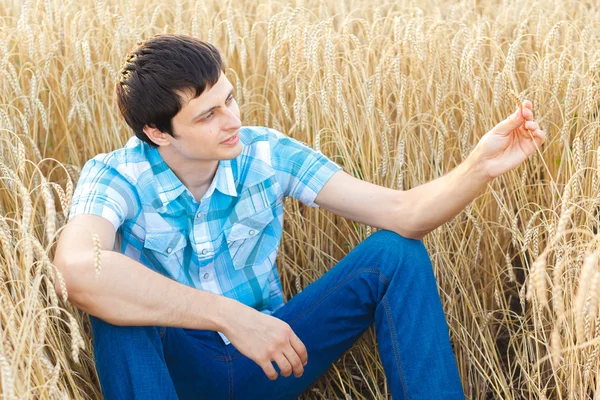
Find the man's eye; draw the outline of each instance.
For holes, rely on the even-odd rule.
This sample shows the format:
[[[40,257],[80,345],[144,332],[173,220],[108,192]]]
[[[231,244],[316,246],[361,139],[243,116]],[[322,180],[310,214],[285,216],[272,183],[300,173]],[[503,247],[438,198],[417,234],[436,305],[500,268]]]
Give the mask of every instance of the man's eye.
[[[233,96],[232,96],[228,98],[227,101],[227,102],[231,102],[233,100]]]
[[[210,119],[210,118],[213,114],[213,112],[211,112],[207,114],[204,118],[204,120],[206,120]]]

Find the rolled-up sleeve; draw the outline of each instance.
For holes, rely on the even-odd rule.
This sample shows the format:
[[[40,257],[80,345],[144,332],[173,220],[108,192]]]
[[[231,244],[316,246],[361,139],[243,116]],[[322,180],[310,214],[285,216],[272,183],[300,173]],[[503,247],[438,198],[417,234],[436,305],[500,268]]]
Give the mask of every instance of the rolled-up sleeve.
[[[114,168],[105,164],[101,158],[96,157],[86,162],[83,168],[74,193],[70,209],[69,220],[77,215],[88,214],[100,216],[109,220],[114,226],[117,231],[125,220],[133,217],[136,213],[137,205],[135,193],[133,186]]]
[[[284,197],[291,196],[311,207],[319,207],[314,201],[320,191],[330,178],[338,171],[343,168],[331,160],[321,152],[313,149],[295,139],[273,129],[268,130],[272,134],[271,147],[272,166],[276,171],[277,179],[282,188]]]

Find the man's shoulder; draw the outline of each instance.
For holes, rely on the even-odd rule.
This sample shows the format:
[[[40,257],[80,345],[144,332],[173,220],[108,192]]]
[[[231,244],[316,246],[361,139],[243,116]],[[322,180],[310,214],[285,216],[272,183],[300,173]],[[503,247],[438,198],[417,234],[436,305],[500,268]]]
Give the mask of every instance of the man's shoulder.
[[[292,158],[306,157],[311,152],[315,151],[305,143],[301,141],[272,128],[261,126],[243,126],[239,132],[240,140],[244,145],[242,152],[239,157],[238,161],[242,168],[250,166],[255,163],[260,165],[265,164],[277,170],[284,164]]]
[[[284,134],[272,128],[267,127],[263,126],[243,126],[239,132],[240,140],[244,145],[249,146],[255,145],[262,142],[276,141],[286,136]]]
[[[257,161],[261,161],[270,165],[271,154],[270,153],[273,138],[276,134],[270,128],[259,126],[243,126],[239,131],[239,136],[243,146],[241,154],[238,157],[238,162],[243,169],[249,167]]]
[[[241,155],[242,158],[248,158],[252,160],[258,159],[270,163],[271,155],[272,151],[283,148],[295,140],[283,133],[273,128],[262,126],[243,126],[239,132],[240,140],[244,146]]]
[[[139,178],[143,173],[151,168],[150,162],[147,157],[147,145],[137,137],[133,136],[127,142],[124,146],[107,153],[99,153],[87,162],[90,166],[101,166],[121,176],[131,183],[135,185]]]
[[[272,147],[278,145],[283,148],[289,145],[302,145],[310,147],[308,144],[299,139],[293,137],[283,133],[276,129],[263,126],[245,126],[240,129],[240,139],[243,144],[249,147],[262,143],[267,143]]]

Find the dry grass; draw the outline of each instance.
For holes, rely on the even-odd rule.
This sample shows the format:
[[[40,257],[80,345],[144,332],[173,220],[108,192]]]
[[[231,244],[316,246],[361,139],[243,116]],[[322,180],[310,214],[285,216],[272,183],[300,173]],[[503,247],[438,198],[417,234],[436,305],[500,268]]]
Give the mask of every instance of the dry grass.
[[[269,125],[320,149],[354,176],[389,187],[406,190],[447,173],[466,157],[481,135],[514,110],[514,98],[532,100],[537,118],[549,137],[543,149],[517,169],[495,180],[487,190],[459,215],[424,239],[431,255],[465,391],[469,399],[600,399],[599,226],[600,184],[599,173],[600,5],[579,0],[458,2],[447,0],[403,2],[365,1],[212,1],[36,1],[6,0],[0,4],[0,254],[0,391],[5,399],[100,398],[100,393],[91,355],[89,324],[85,316],[56,296],[52,285],[60,276],[50,262],[56,238],[64,222],[79,169],[91,156],[122,146],[131,133],[120,118],[112,89],[125,54],[139,40],[160,32],[187,33],[215,43],[226,57],[245,125]],[[374,229],[287,200],[286,224],[278,263],[285,292],[291,297],[329,268]],[[389,394],[371,330],[302,398],[387,398]]]

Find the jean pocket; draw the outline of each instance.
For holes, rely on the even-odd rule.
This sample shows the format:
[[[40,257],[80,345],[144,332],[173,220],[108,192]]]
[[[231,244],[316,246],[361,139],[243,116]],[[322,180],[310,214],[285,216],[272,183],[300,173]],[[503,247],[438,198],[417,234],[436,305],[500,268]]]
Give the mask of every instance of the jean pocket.
[[[269,254],[270,250],[261,245],[265,243],[265,235],[269,234],[268,230],[270,224],[275,218],[274,214],[275,210],[271,208],[267,208],[259,212],[243,219],[234,224],[225,232],[229,253],[231,257],[233,265],[236,270],[262,263]]]

